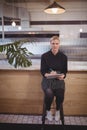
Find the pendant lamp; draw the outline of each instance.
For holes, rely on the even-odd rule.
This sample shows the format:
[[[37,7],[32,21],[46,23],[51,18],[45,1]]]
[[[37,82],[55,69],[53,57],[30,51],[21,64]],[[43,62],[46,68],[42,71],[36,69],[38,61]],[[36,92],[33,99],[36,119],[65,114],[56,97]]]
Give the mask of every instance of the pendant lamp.
[[[48,6],[48,7],[44,9],[44,12],[50,14],[61,14],[65,12],[65,8],[60,5],[56,2],[54,1],[53,3]]]

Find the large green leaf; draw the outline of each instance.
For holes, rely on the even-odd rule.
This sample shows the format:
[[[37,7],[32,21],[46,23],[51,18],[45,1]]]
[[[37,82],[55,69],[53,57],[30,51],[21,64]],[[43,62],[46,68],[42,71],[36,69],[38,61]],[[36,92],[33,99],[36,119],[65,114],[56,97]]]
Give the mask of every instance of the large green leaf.
[[[10,64],[14,66],[16,68],[20,66],[23,67],[28,67],[32,65],[32,60],[31,62],[30,56],[33,55],[32,53],[28,51],[25,47],[22,47],[22,46],[25,42],[29,42],[26,40],[20,40],[18,41],[14,41],[16,42],[6,44],[4,45],[0,45],[0,52],[3,52],[4,51],[7,57],[7,59],[9,63]]]

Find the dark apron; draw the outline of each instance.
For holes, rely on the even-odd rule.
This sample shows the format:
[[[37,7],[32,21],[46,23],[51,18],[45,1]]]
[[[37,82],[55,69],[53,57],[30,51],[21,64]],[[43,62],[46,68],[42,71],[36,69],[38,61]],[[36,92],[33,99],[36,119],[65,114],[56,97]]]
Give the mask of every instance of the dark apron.
[[[65,84],[64,80],[52,79],[48,79],[43,77],[41,84],[42,85],[42,89],[45,90],[48,88],[55,89],[61,89],[59,88],[64,89],[65,89]]]

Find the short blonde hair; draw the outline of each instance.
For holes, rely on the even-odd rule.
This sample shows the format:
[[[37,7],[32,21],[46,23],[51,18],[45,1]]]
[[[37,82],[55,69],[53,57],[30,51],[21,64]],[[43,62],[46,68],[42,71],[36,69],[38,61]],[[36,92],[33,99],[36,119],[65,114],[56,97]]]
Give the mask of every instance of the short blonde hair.
[[[60,42],[59,36],[55,35],[54,37],[53,35],[50,39],[50,43],[51,42],[54,40],[59,40]]]

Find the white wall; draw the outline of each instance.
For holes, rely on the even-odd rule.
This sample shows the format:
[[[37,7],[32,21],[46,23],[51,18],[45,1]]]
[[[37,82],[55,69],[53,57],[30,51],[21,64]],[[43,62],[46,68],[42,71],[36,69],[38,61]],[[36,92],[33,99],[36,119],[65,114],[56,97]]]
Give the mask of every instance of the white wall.
[[[61,6],[62,5],[64,8],[65,6],[66,12],[62,14],[52,15],[44,13],[44,9],[47,5],[39,3],[36,2],[35,4],[31,3],[29,5],[29,9],[31,16],[30,14],[31,18],[31,21],[73,21],[71,20],[75,21],[82,20],[87,20],[87,1],[83,2],[85,1],[82,1],[78,2],[75,1],[71,2],[59,2]],[[56,31],[58,30],[62,36],[60,37],[67,38],[79,38],[80,31],[79,33],[80,28],[84,29],[83,30],[83,32],[87,32],[87,23],[86,25],[80,24],[82,25],[33,25],[30,27],[40,27],[44,29],[42,30],[56,30]]]
[[[66,38],[73,38],[75,39],[80,37],[80,33],[79,31],[81,27],[83,30],[83,32],[87,32],[87,24],[70,25],[30,25],[30,21],[69,21],[76,20],[74,21],[83,20],[81,21],[86,20],[87,22],[87,1],[81,0],[83,1],[79,0],[81,1],[71,1],[57,2],[64,7],[65,7],[66,11],[66,12],[62,14],[54,15],[46,14],[44,11],[44,10],[48,5],[51,2],[32,2],[26,3],[28,2],[22,3],[17,3],[14,5],[21,8],[16,8],[18,9],[14,11],[15,13],[15,17],[17,17],[21,18],[22,31],[23,30],[30,30],[28,31],[40,30],[59,31],[60,33],[60,37],[65,39]],[[12,7],[9,6],[11,5],[4,5],[4,15],[8,17],[12,16]],[[18,30],[18,27],[12,28],[14,27],[9,26],[5,26],[4,30],[5,29],[7,31]],[[0,27],[0,31],[2,28],[3,27]],[[1,12],[0,10],[0,14],[1,16]],[[1,11],[1,6],[0,9]]]

